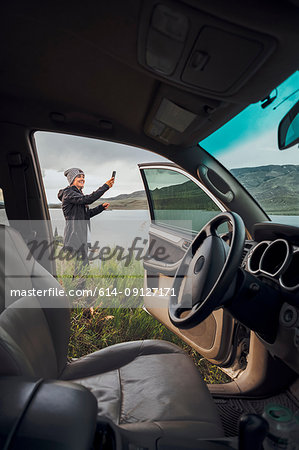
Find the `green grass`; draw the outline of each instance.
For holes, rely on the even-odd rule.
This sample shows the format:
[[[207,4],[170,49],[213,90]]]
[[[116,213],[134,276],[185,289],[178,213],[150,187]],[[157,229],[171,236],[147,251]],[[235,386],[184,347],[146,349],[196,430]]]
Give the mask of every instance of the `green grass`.
[[[226,383],[231,379],[216,366],[211,364],[172,332],[142,309],[143,299],[139,297],[128,298],[123,295],[113,297],[99,296],[88,298],[72,298],[74,307],[71,312],[71,333],[68,354],[69,358],[77,358],[100,349],[117,343],[135,340],[150,339],[156,339],[169,341],[184,349],[191,357],[207,383]],[[125,267],[124,261],[111,260],[102,263],[100,268],[93,265],[84,270],[86,281],[85,289],[94,290],[95,287],[104,289],[109,288],[111,293],[113,288],[123,292],[125,288],[143,288],[143,268],[141,262],[133,260],[129,266]],[[57,271],[59,280],[67,292],[75,286],[77,280],[73,280],[74,262],[57,261]],[[86,308],[86,302],[90,304]]]
[[[99,308],[92,310],[85,308],[77,307],[72,310],[71,317],[71,335],[68,355],[72,358],[76,358],[105,347],[121,342],[144,339],[162,339],[173,343],[184,349],[192,358],[203,376],[204,380],[208,383],[226,383],[231,379],[223,372],[217,366],[213,365],[203,358],[193,349],[178,337],[141,308]]]

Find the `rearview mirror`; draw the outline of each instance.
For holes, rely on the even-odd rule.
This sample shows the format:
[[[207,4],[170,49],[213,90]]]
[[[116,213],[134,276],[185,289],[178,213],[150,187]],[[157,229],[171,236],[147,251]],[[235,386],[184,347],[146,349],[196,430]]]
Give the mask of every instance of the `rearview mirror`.
[[[286,149],[294,145],[299,142],[299,100],[283,118],[280,123],[278,129],[278,146],[280,150]]]

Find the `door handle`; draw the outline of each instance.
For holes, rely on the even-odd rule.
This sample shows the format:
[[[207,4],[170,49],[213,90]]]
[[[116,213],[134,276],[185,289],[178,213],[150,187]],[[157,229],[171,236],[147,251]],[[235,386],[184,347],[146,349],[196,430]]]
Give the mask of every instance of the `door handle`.
[[[182,259],[181,259],[174,263],[166,263],[162,261],[158,261],[154,259],[150,259],[148,260],[143,262],[143,265],[146,270],[150,270],[152,272],[158,273],[162,273],[168,276],[174,276],[178,268],[181,263]]]
[[[208,168],[204,165],[199,165],[197,169],[197,173],[200,178],[203,182],[206,187],[216,196],[221,200],[224,202],[230,203],[234,198],[234,195],[232,191],[228,190],[227,192],[223,192],[218,189],[214,184],[209,177],[208,172]]]

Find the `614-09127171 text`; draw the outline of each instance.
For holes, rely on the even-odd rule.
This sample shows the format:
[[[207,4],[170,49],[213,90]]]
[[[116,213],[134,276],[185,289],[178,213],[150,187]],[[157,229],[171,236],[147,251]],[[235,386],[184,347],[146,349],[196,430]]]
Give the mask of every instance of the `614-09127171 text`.
[[[151,296],[155,295],[163,297],[170,296],[175,296],[174,289],[172,288],[137,288],[133,287],[135,288],[126,288],[122,291],[118,291],[116,288],[112,289],[108,288],[104,289],[105,288],[100,288],[98,291],[98,295],[101,296],[115,296],[123,294],[127,297],[132,296],[136,297],[139,296]]]

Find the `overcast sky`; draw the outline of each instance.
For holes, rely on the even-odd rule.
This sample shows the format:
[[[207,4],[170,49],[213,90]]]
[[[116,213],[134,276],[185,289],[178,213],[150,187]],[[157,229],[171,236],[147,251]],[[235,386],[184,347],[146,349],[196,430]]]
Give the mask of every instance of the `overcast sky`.
[[[166,159],[151,152],[120,144],[74,136],[54,133],[42,132],[36,132],[35,138],[47,196],[49,203],[58,203],[57,194],[58,190],[68,185],[67,179],[62,173],[67,169],[73,167],[77,167],[85,171],[86,181],[84,189],[84,193],[89,193],[105,183],[111,176],[113,170],[116,170],[116,179],[114,187],[106,193],[103,197],[113,197],[125,193],[129,193],[143,189],[143,185],[137,164],[144,162],[156,162],[167,161]]]
[[[277,146],[277,128],[266,131],[257,137],[253,137],[240,143],[234,145],[227,151],[215,155],[221,162],[226,167],[230,169],[244,167],[253,167],[273,164],[278,165],[299,164],[299,153],[298,144],[284,151],[280,151]]]

